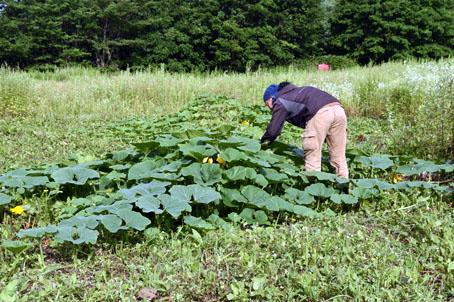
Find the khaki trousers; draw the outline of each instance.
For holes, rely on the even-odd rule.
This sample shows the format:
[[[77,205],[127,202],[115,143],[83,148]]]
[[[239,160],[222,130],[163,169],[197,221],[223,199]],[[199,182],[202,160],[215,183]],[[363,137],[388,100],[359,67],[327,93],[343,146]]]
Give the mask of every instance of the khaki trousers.
[[[331,166],[335,167],[335,173],[338,177],[345,178],[349,177],[345,153],[346,149],[347,131],[347,118],[343,108],[340,104],[338,105],[322,107],[307,123],[305,130],[302,136],[303,143],[302,143],[305,156],[305,167],[306,171],[321,171],[322,144],[326,139]]]

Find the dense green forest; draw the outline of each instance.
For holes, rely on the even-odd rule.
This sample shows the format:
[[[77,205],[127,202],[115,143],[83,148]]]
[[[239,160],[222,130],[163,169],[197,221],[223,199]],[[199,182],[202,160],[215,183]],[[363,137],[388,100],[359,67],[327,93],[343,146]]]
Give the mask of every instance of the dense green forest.
[[[294,64],[305,60],[323,57],[327,61],[341,62],[346,60],[362,64],[377,63],[408,58],[429,58],[434,59],[450,56],[454,53],[454,0],[216,0],[4,0],[0,0],[0,63],[13,67],[42,69],[77,64],[114,69],[160,67],[163,63],[169,71],[220,70],[243,71],[249,69]]]

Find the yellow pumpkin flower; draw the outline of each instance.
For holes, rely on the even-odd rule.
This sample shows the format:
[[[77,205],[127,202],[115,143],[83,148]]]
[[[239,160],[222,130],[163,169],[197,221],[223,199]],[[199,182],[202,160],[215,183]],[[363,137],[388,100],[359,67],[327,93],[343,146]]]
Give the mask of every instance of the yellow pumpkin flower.
[[[24,212],[24,210],[20,204],[19,206],[17,206],[13,208],[10,209],[11,212],[18,215],[22,215]]]
[[[396,175],[390,174],[389,176],[390,180],[394,183],[396,183],[403,180],[403,179],[400,175]]]
[[[203,163],[207,163],[212,164],[213,163],[213,159],[211,157],[207,157],[203,159]]]
[[[241,122],[241,125],[245,125],[249,124],[248,121],[245,121]]]
[[[226,161],[222,159],[222,158],[218,156],[216,160],[217,162],[221,164],[225,164],[226,162]]]

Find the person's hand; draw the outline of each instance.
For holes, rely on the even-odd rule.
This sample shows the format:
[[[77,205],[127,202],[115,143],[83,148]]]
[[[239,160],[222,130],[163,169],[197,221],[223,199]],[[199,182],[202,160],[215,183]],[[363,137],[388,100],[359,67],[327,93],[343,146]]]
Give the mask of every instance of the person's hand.
[[[269,144],[265,142],[265,143],[260,142],[260,149],[263,150],[267,150],[269,148]]]

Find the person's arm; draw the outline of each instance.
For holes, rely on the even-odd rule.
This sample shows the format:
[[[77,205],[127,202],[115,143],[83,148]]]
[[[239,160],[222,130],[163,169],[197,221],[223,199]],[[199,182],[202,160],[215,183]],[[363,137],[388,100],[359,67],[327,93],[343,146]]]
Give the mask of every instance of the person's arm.
[[[264,134],[259,142],[263,143],[268,140],[271,143],[280,135],[285,121],[288,113],[284,106],[279,102],[276,102],[275,106],[273,108],[272,118],[271,119]]]

